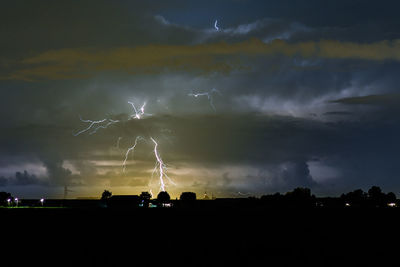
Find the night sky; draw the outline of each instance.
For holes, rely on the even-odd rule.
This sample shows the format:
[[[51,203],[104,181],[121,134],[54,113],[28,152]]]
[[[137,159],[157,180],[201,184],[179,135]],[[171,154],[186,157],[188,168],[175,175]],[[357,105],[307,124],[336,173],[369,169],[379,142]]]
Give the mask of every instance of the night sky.
[[[317,196],[333,196],[359,188],[366,190],[374,184],[386,191],[400,192],[400,91],[400,36],[399,1],[335,0],[312,0],[126,1],[16,0],[2,3],[0,11],[0,191],[6,191],[20,197],[63,197],[65,185],[70,191],[68,197],[100,196],[105,188],[116,194],[136,194],[150,190],[155,194],[160,191],[159,173],[152,174],[156,161],[152,139],[157,141],[159,154],[166,166],[171,181],[165,177],[165,188],[174,198],[184,191],[196,192],[200,198],[205,193],[219,197],[236,197],[289,191],[296,187],[309,187]],[[143,137],[129,156],[124,172],[122,165],[128,148],[134,145],[137,136]],[[91,124],[83,120],[103,120],[107,121],[77,135]],[[129,100],[138,110],[138,119]],[[145,102],[144,114],[139,110]]]

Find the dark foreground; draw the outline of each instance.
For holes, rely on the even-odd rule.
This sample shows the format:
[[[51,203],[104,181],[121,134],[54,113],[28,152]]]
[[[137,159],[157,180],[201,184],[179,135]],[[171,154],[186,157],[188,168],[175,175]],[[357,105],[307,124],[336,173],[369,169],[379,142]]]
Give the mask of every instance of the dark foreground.
[[[88,209],[1,209],[1,257],[3,262],[0,266],[85,266],[156,266],[160,264],[167,266],[349,266],[399,266],[398,251],[400,216],[400,209],[357,209],[353,208],[347,209],[287,209],[247,210],[243,209],[217,210],[140,209],[132,210]]]

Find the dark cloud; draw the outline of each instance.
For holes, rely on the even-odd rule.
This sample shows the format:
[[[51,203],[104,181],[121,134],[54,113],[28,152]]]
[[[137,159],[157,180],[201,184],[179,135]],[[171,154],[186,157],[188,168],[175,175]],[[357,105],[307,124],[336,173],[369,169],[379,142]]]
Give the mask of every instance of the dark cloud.
[[[280,162],[280,164],[270,165],[266,164],[262,170],[255,176],[250,175],[246,177],[257,185],[257,193],[260,194],[267,192],[269,193],[276,192],[286,192],[291,190],[297,187],[304,187],[313,188],[318,185],[313,179],[310,173],[309,167],[306,161],[297,160],[299,161]],[[248,190],[253,192],[256,190],[252,188]]]
[[[220,1],[212,3],[213,9],[203,7],[211,3],[186,1],[146,3],[135,1],[61,1],[15,1],[4,4],[0,14],[0,33],[3,41],[0,45],[0,122],[0,185],[17,187],[44,186],[50,190],[64,185],[89,188],[112,186],[139,190],[152,184],[157,187],[157,178],[150,181],[154,162],[153,142],[141,142],[129,159],[126,172],[122,173],[121,165],[128,147],[132,146],[136,136],[153,137],[159,142],[159,150],[178,184],[175,191],[201,190],[205,188],[228,195],[234,192],[265,192],[290,190],[296,186],[306,186],[326,194],[377,184],[391,191],[400,190],[396,176],[399,172],[396,156],[399,148],[398,91],[400,63],[398,22],[394,0],[378,5],[370,1],[355,2],[351,1]],[[121,121],[93,134],[72,135],[89,126],[78,118],[97,120],[107,118]],[[146,102],[146,116],[140,120],[129,120],[133,111],[128,100],[139,106]],[[210,92],[214,87],[221,93],[213,94],[214,111],[208,97],[188,94]],[[215,18],[219,21],[221,30],[217,32],[212,28]]]
[[[25,57],[39,52],[57,49],[84,47],[112,47],[162,43],[187,44],[192,42],[202,35],[200,28],[211,28],[214,19],[219,17],[222,29],[242,29],[254,24],[257,28],[249,36],[264,38],[276,36],[283,38],[301,32],[300,36],[292,38],[299,40],[308,40],[331,39],[356,42],[373,42],[383,40],[399,39],[397,14],[393,10],[398,10],[398,2],[389,0],[377,6],[373,1],[361,1],[363,3],[351,4],[347,1],[330,1],[321,5],[318,1],[280,1],[251,1],[252,4],[227,1],[192,3],[184,1],[154,1],[150,4],[142,1],[100,1],[88,0],[75,2],[42,0],[34,2],[23,0],[4,3],[2,7],[0,29],[3,41],[0,46],[3,64],[10,66],[8,59]],[[158,15],[164,16],[169,23],[159,19]],[[302,31],[306,28],[316,30]],[[224,36],[229,40],[230,36]]]
[[[28,174],[27,170],[22,173],[20,172],[16,172],[15,177],[15,182],[14,180],[15,185],[27,185],[36,184],[40,183],[40,182],[35,175],[31,174],[33,175]]]
[[[327,112],[323,113],[323,115],[328,116],[348,116],[353,114],[352,112],[344,111],[329,111],[331,112]]]
[[[46,178],[42,179],[38,178],[35,174],[29,174],[26,170],[22,172],[17,172],[16,171],[15,176],[7,178],[5,177],[0,177],[0,186],[9,186],[7,185],[14,186],[20,186],[41,185],[47,185],[47,181],[48,182]]]
[[[63,161],[61,159],[53,158],[43,158],[42,161],[47,169],[50,180],[57,185],[67,185],[71,183],[70,179],[72,174],[70,170],[63,167],[62,166]]]
[[[400,94],[384,94],[380,95],[371,95],[355,97],[342,98],[340,99],[329,101],[332,103],[339,103],[349,105],[375,105],[387,107],[398,107],[400,103]]]
[[[23,0],[4,3],[0,12],[1,20],[0,29],[3,41],[0,46],[0,52],[8,58],[12,55],[18,57],[38,51],[45,51],[51,49],[56,49],[76,47],[91,47],[99,45],[105,46],[142,44],[152,39],[156,40],[156,35],[149,32],[146,27],[151,29],[151,25],[146,24],[155,13],[167,5],[171,7],[176,6],[175,0],[168,3],[161,1],[156,1],[150,4],[142,1],[116,1],[116,2],[89,0],[74,2],[62,0],[56,2],[48,0],[42,0],[34,2]]]
[[[230,181],[222,184],[217,182],[216,187],[224,188],[228,191],[240,189],[237,182],[246,178],[248,191],[255,190],[264,191],[289,189],[294,186],[324,187],[324,183],[317,184],[318,177],[312,177],[307,162],[319,159],[325,164],[341,170],[342,175],[334,182],[341,185],[369,184],[373,182],[393,181],[396,166],[391,159],[399,147],[396,137],[399,129],[393,122],[347,122],[327,123],[314,120],[280,116],[268,116],[257,114],[227,115],[173,117],[169,116],[148,118],[141,121],[149,131],[142,135],[147,138],[151,135],[158,140],[163,159],[175,166],[201,166],[212,169],[222,166],[249,166],[263,171],[257,175],[241,175],[231,178],[231,174],[221,174],[221,181]],[[125,126],[116,126],[108,131],[103,131],[89,138],[82,136],[63,139],[63,144],[50,138],[58,129],[47,128],[38,136],[32,135],[32,130],[27,130],[21,138],[28,136],[30,141],[39,144],[45,142],[48,147],[56,147],[62,158],[56,157],[50,150],[45,158],[42,150],[38,155],[47,169],[50,183],[55,185],[74,184],[74,178],[83,182],[91,176],[96,177],[96,169],[89,167],[83,177],[77,177],[61,164],[64,160],[81,161],[77,166],[80,171],[85,169],[83,161],[96,159],[92,152],[106,150],[113,144],[115,137],[121,130],[130,132],[126,138],[133,137],[138,125],[133,121]],[[125,179],[112,179],[112,185],[147,185],[154,160],[151,143],[145,142],[139,145],[134,157],[137,162],[128,166],[128,172]],[[104,154],[96,158],[104,161],[115,160],[118,167],[122,163],[124,150],[117,155]],[[172,129],[165,138],[158,135],[163,127]],[[35,148],[24,147],[15,154],[23,153],[24,148],[35,152]],[[90,184],[95,184],[102,179],[90,178]],[[380,153],[381,160],[375,160],[375,153]],[[375,176],[380,169],[380,178]],[[22,140],[14,139],[14,143],[18,143]],[[128,140],[122,147],[130,145]],[[400,186],[394,182],[393,186]]]
[[[0,187],[4,187],[4,186],[8,185],[8,179],[4,177],[0,177]]]

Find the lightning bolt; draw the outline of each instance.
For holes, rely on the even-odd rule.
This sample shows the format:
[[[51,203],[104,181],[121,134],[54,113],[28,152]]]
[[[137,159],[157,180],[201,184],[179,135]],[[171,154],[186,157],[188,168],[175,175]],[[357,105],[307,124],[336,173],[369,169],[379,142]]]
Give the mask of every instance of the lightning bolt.
[[[96,120],[84,120],[80,115],[80,121],[87,123],[89,123],[88,127],[72,135],[77,136],[90,130],[89,135],[95,134],[99,129],[105,129],[109,127],[110,125],[121,122],[118,120],[114,120],[105,118],[105,119],[94,121]],[[145,101],[142,106],[138,109],[136,108],[135,104],[129,101],[127,102],[133,107],[135,114],[131,114],[131,119],[140,119],[145,115],[152,115],[150,114],[145,113],[145,109],[146,103]],[[106,122],[108,123],[104,124],[102,124]]]
[[[95,133],[100,129],[102,128],[103,129],[109,128],[107,127],[115,123],[117,123],[119,122],[119,120],[116,120],[108,119],[108,123],[104,125],[101,125],[97,127],[91,132],[88,134],[91,135]]]
[[[128,102],[132,107],[134,109],[134,113],[136,114],[132,114],[131,117],[133,119],[140,119],[143,117],[141,116],[148,115],[152,115],[150,114],[146,114],[144,110],[146,105],[146,102],[144,102],[142,106],[138,109],[136,108],[135,104],[129,101]]]
[[[91,135],[95,133],[101,128],[103,128],[104,129],[113,124],[119,122],[118,120],[107,119],[97,120],[99,121],[87,120],[83,120],[80,115],[80,119],[82,122],[89,123],[89,126],[86,128],[72,135],[77,136],[90,130],[93,128],[95,129],[89,133]],[[108,123],[104,125],[100,125],[105,122],[108,121]],[[94,128],[97,124],[98,126]]]
[[[132,157],[134,152],[134,151],[139,141],[144,140],[146,140],[143,137],[139,136],[137,136],[135,140],[134,145],[129,148],[128,149],[125,155],[125,158],[122,165],[123,169],[123,171],[124,173],[126,169],[126,165],[130,152],[132,152]]]
[[[151,140],[154,144],[154,152],[156,159],[156,163],[152,173],[152,179],[155,173],[159,174],[160,184],[160,190],[165,192],[166,182],[165,184],[166,179],[170,184],[176,185],[167,174],[167,165],[163,161],[158,151],[158,144],[154,138],[150,137]],[[101,120],[83,120],[80,115],[80,120],[85,123],[90,124],[85,128],[72,135],[76,136],[80,135],[89,131],[89,135],[95,134],[99,129],[107,129],[110,125],[121,122],[120,120],[114,120],[109,118],[105,118]],[[147,141],[144,137],[140,136],[136,136],[135,140],[133,145],[127,149],[124,160],[122,164],[122,171],[125,172],[127,163],[130,153],[134,154],[136,147],[140,141]],[[133,119],[142,119],[146,115],[152,115],[145,113],[146,101],[138,109],[133,102],[127,101],[132,107],[134,111],[134,115],[133,113],[128,120]],[[190,94],[196,97],[203,95],[207,95],[211,105],[216,110],[212,102],[212,93],[217,90],[213,89],[210,93]],[[119,137],[117,141],[117,148],[119,148],[121,137]],[[150,188],[151,195],[152,193]]]
[[[219,31],[219,27],[217,26],[218,22],[219,21],[215,20],[214,27],[216,30],[217,31]]]
[[[159,174],[160,184],[160,191],[165,191],[165,183],[164,178],[168,179],[169,182],[175,185],[176,185],[166,173],[167,169],[167,167],[164,163],[157,149],[158,148],[158,144],[151,136],[150,138],[151,140],[154,144],[154,151],[153,149],[156,159],[156,164],[154,169],[153,170],[152,177],[154,173],[158,173]]]
[[[213,93],[217,93],[221,95],[221,94],[217,89],[213,88],[210,92],[194,93],[193,92],[188,94],[188,96],[191,96],[196,98],[200,96],[207,96],[207,97],[209,101],[210,105],[215,112],[216,112],[216,109],[213,102]]]

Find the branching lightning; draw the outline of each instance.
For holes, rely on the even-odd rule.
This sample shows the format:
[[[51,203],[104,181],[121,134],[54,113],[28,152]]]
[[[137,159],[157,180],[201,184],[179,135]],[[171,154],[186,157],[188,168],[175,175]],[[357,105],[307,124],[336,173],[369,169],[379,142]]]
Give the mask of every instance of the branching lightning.
[[[99,129],[105,129],[109,127],[110,125],[121,122],[119,120],[115,120],[107,118],[100,120],[95,121],[93,120],[84,120],[80,115],[80,121],[84,122],[85,123],[89,123],[88,127],[72,135],[77,136],[84,133],[89,131],[90,129],[89,135],[95,134]],[[148,115],[152,115],[150,114],[145,113],[145,109],[146,103],[145,101],[142,106],[138,109],[136,108],[135,104],[129,101],[127,102],[132,106],[134,110],[134,114],[132,114],[130,118],[133,119],[141,119],[143,116]]]
[[[136,108],[135,104],[129,101],[127,102],[133,107],[134,111],[135,114],[133,114],[131,115],[131,119],[140,119],[143,118],[141,117],[145,115],[149,115],[151,114],[146,114],[144,110],[146,105],[146,102],[144,102],[142,106],[138,109]]]
[[[108,123],[104,125],[101,125],[97,127],[91,132],[89,134],[91,135],[97,132],[100,128],[104,129],[109,128],[107,127],[115,123],[117,123],[119,122],[119,120],[116,120],[108,119]]]
[[[137,136],[135,140],[134,145],[129,148],[128,149],[125,155],[125,158],[122,165],[123,169],[123,171],[124,173],[126,169],[126,165],[130,152],[132,152],[132,157],[134,152],[134,151],[139,141],[144,140],[146,140],[143,137],[139,136]]]
[[[80,116],[80,119],[82,122],[89,123],[89,126],[86,128],[72,135],[77,136],[90,130],[93,129],[89,134],[91,135],[95,133],[101,128],[105,129],[109,126],[120,121],[116,120],[108,119],[97,120],[99,121],[87,120],[83,120]],[[104,125],[102,125],[102,123],[106,123],[104,122],[109,121]],[[96,126],[98,127],[95,127]]]
[[[155,172],[159,174],[160,184],[160,191],[165,191],[165,183],[164,178],[168,179],[169,182],[175,185],[168,175],[166,174],[167,168],[158,152],[158,144],[151,136],[150,138],[151,140],[154,144],[154,152],[156,159],[156,164],[152,174],[153,176]]]
[[[154,153],[156,160],[156,164],[154,170],[153,168],[152,177],[153,177],[155,173],[159,174],[160,186],[160,191],[165,191],[166,184],[165,181],[171,184],[176,185],[167,174],[167,165],[163,161],[158,151],[158,144],[154,138],[150,137],[151,140],[154,144]],[[96,133],[100,129],[104,129],[108,128],[112,124],[120,123],[120,120],[114,120],[109,118],[105,118],[101,120],[85,120],[80,117],[80,121],[89,124],[85,129],[79,131],[72,135],[77,136],[87,132],[91,135]],[[140,141],[147,141],[144,137],[140,136],[136,136],[135,140],[133,145],[127,149],[124,160],[122,164],[122,171],[125,172],[128,160],[130,154],[132,154],[132,157],[137,146]],[[141,119],[145,116],[150,114],[145,113],[146,101],[138,109],[133,102],[127,101],[132,107],[134,112],[128,120],[135,119]],[[217,90],[213,89],[210,93],[190,94],[191,95],[197,97],[202,95],[206,95],[210,101],[211,106],[215,109],[212,102],[212,93]],[[119,137],[117,141],[117,148],[119,149],[121,137]],[[153,195],[151,191],[150,189],[151,194]]]
[[[213,93],[216,93],[221,94],[217,89],[213,88],[212,90],[208,92],[194,93],[193,92],[188,94],[188,96],[191,96],[196,98],[200,96],[207,96],[207,97],[209,101],[210,105],[215,112],[216,112],[216,109],[213,102]]]

